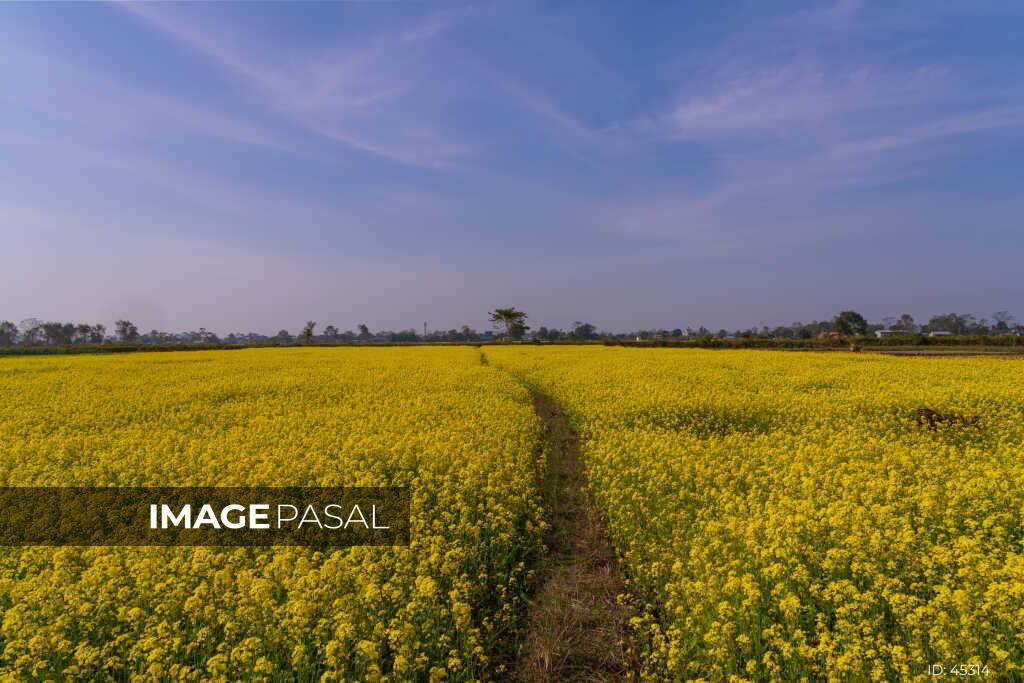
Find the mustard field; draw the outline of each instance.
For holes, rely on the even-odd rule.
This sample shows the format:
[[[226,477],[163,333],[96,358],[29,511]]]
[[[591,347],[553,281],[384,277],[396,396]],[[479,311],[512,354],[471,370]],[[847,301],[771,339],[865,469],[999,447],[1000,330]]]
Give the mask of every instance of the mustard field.
[[[305,548],[7,548],[0,551],[1,673],[15,679],[103,678],[259,680],[284,677],[311,680],[468,680],[493,674],[500,665],[489,658],[514,624],[518,598],[541,540],[541,511],[536,501],[537,429],[526,391],[512,377],[480,365],[478,353],[465,349],[255,350],[0,360],[0,480],[5,485],[409,485],[413,493],[412,542],[408,548],[362,547],[323,552]]]
[[[998,359],[900,359],[876,355],[565,347],[541,351],[503,346],[487,351],[493,363],[521,374],[564,405],[582,433],[591,494],[609,522],[610,538],[622,558],[648,677],[665,680],[875,680],[926,679],[929,664],[967,672],[986,670],[995,680],[1021,676],[1024,651],[1024,362]],[[917,428],[913,412],[920,407],[980,416],[977,427],[939,424],[935,431]]]
[[[619,558],[643,678],[650,680],[925,680],[929,665],[986,667],[991,680],[1020,676],[1024,655],[1024,362],[1004,359],[915,359],[863,354],[523,346],[483,347],[311,348],[0,358],[0,483],[4,486],[356,486],[408,485],[412,492],[412,541],[408,547],[306,548],[9,547],[0,549],[0,677],[14,679],[461,681],[503,678],[542,554],[545,523],[539,483],[548,464],[529,390],[543,391],[562,405],[579,432],[589,491]],[[934,431],[915,424],[916,409],[979,417],[977,424],[939,423]]]

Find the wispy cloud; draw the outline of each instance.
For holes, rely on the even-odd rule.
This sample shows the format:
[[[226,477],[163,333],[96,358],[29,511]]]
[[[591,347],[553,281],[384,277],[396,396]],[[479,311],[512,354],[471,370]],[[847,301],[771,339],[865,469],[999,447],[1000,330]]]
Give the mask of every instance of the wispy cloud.
[[[838,0],[833,3],[806,9],[798,10],[780,20],[779,25],[786,27],[809,31],[848,30],[861,24],[862,19],[861,14],[864,4],[863,0]]]
[[[0,143],[11,149],[22,149],[39,160],[50,160],[54,173],[75,169],[83,172],[82,181],[88,180],[90,170],[114,181],[97,192],[98,196],[119,194],[127,186],[144,186],[168,199],[173,199],[181,206],[211,210],[239,218],[259,218],[261,222],[288,221],[316,216],[322,221],[338,221],[341,216],[340,210],[306,198],[299,198],[264,187],[254,187],[233,181],[230,177],[219,177],[195,168],[183,168],[144,153],[116,149],[107,145],[94,145],[22,135],[0,133]]]
[[[926,68],[902,72],[862,67],[847,69],[823,66],[810,59],[799,59],[762,70],[733,75],[737,67],[714,72],[713,85],[708,91],[696,95],[685,91],[676,106],[660,122],[668,133],[681,139],[747,143],[753,137],[768,135],[789,138],[812,135],[820,128],[834,131],[853,122],[849,119],[858,114],[923,104],[938,98],[943,90],[942,74]]]
[[[524,87],[507,79],[499,80],[502,89],[506,92],[525,109],[541,119],[556,126],[560,133],[567,133],[582,141],[593,142],[599,133],[590,128],[568,113],[558,107],[547,97]]]
[[[145,153],[0,131],[0,147],[14,158],[36,160],[31,169],[22,165],[17,174],[10,174],[0,165],[0,199],[18,207],[18,212],[0,212],[0,234],[10,236],[38,223],[40,217],[62,216],[65,225],[83,224],[105,226],[96,232],[111,240],[115,225],[123,225],[128,233],[158,236],[205,235],[208,241],[245,250],[261,245],[274,245],[283,250],[307,250],[311,241],[318,244],[317,254],[327,259],[373,252],[374,235],[401,232],[410,214],[425,222],[437,221],[444,208],[443,202],[427,193],[399,186],[368,187],[344,197],[318,197],[313,194],[208,172],[201,165],[172,163]],[[54,195],[52,187],[62,189]]]
[[[303,57],[293,64],[265,62],[243,39],[207,25],[202,26],[155,5],[127,3],[121,6],[150,26],[209,59],[233,77],[250,86],[268,105],[313,133],[362,151],[404,164],[432,168],[445,168],[458,163],[472,154],[472,148],[461,140],[446,135],[438,123],[439,113],[430,107],[432,75],[420,68],[417,52],[443,31],[453,15],[436,14],[420,24],[375,37],[354,47]],[[409,122],[410,114],[419,111],[422,120],[413,126]]]
[[[207,104],[194,103],[179,95],[172,96],[158,91],[128,84],[81,65],[40,53],[28,46],[8,44],[1,47],[3,68],[12,87],[0,94],[0,99],[57,119],[86,135],[163,139],[172,131],[182,131],[224,141],[305,156],[315,155],[313,150],[268,127],[252,121],[236,112],[228,112]]]
[[[942,118],[918,125],[912,125],[891,134],[857,139],[841,142],[828,151],[828,156],[835,159],[876,155],[910,147],[939,139],[1004,128],[1024,127],[1024,105],[989,109],[946,118]]]
[[[926,177],[936,169],[937,143],[968,145],[970,136],[988,131],[1024,128],[1024,95],[1007,91],[991,93],[973,83],[977,76],[939,61],[917,62],[881,52],[852,62],[833,49],[826,38],[816,36],[813,45],[774,52],[739,44],[727,44],[710,54],[698,70],[699,77],[682,82],[674,105],[661,114],[637,122],[633,129],[698,148],[710,161],[709,181],[698,190],[666,182],[611,202],[600,202],[594,217],[605,216],[611,229],[635,236],[647,235],[688,245],[701,254],[753,254],[760,249],[802,244],[887,224],[883,216],[909,215],[929,191],[925,184],[910,195],[888,199],[885,206],[857,206],[844,200],[846,193],[865,188],[880,188]],[[858,28],[865,22],[859,2],[840,2],[825,8],[802,11],[779,23],[786,28],[828,27],[836,31]],[[915,221],[903,220],[898,225],[912,227]]]

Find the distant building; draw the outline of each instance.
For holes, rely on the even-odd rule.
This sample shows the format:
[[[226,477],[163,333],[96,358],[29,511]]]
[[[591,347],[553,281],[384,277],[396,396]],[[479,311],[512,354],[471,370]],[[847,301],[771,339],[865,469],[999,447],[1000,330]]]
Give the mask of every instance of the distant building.
[[[874,333],[877,338],[889,337],[895,335],[895,331],[888,329],[880,329],[875,331]]]
[[[936,330],[938,331],[933,331],[928,334],[929,337],[940,337],[953,336],[952,332],[941,330]]]

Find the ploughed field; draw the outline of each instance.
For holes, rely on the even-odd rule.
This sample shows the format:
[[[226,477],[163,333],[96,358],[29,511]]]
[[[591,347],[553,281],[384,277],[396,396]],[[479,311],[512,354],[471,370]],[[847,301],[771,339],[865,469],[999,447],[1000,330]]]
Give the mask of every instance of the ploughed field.
[[[986,358],[922,359],[872,355],[597,347],[301,348],[66,357],[0,358],[0,485],[191,486],[409,485],[412,492],[412,541],[408,547],[312,548],[0,548],[0,675],[12,678],[463,680],[502,678],[514,655],[534,571],[540,567],[545,526],[540,494],[547,454],[528,390],[544,392],[561,405],[579,431],[590,499],[606,520],[631,608],[639,674],[655,680],[767,680],[925,677],[929,665],[977,664],[1004,678],[1024,664],[1024,361]],[[922,406],[979,420],[918,427],[914,412]]]

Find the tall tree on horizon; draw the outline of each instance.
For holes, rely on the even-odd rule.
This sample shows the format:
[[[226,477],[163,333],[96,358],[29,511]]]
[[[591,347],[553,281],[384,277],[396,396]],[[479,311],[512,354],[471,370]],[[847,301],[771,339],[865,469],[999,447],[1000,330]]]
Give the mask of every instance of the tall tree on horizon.
[[[850,310],[846,310],[841,312],[835,317],[834,322],[838,331],[844,335],[861,335],[866,333],[868,328],[868,322],[863,316],[855,311]]]
[[[138,338],[139,334],[137,326],[130,321],[126,320],[118,320],[115,324],[116,333],[119,341],[126,343],[135,341]]]
[[[18,328],[13,322],[4,320],[5,321],[0,321],[0,346],[12,346],[17,340],[18,332]]]
[[[490,320],[495,328],[501,331],[506,337],[514,339],[520,339],[529,328],[525,323],[528,317],[526,313],[513,307],[507,308],[498,308],[489,313]]]
[[[1007,311],[996,311],[992,316],[995,323],[994,329],[1001,332],[1009,330],[1014,317],[1014,316]]]
[[[307,321],[300,335],[302,341],[307,344],[311,343],[313,339],[314,331],[316,325],[316,321]]]

